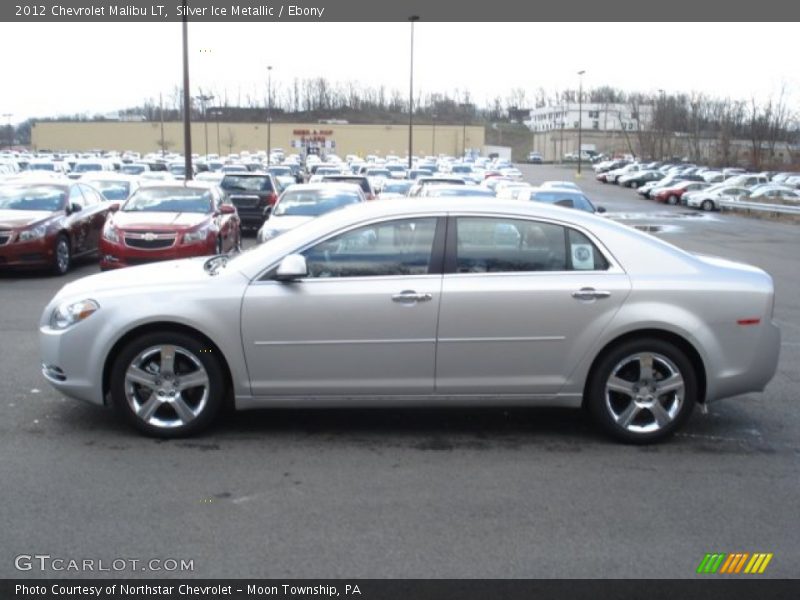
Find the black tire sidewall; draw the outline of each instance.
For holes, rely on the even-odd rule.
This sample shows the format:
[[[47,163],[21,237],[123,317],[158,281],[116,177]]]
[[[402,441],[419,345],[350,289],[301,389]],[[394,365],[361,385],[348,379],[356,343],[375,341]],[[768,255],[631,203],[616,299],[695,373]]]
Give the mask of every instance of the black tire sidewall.
[[[691,363],[684,353],[672,343],[654,338],[646,338],[638,340],[630,340],[608,349],[598,362],[593,370],[587,389],[586,405],[595,420],[605,432],[620,441],[636,444],[644,444],[660,442],[674,434],[690,417],[698,398],[698,389],[697,376]],[[648,433],[634,433],[620,427],[614,420],[605,404],[605,384],[613,368],[626,357],[641,352],[653,352],[667,357],[676,365],[684,380],[684,401],[676,418],[664,428],[656,432]]]
[[[52,270],[55,275],[62,276],[69,272],[72,260],[70,244],[69,238],[63,233],[62,233],[57,236],[54,248],[54,255],[53,259]],[[62,241],[66,244],[67,252],[67,262],[66,269],[62,271],[59,265],[58,258],[58,248]]]
[[[114,360],[111,373],[110,388],[112,403],[114,407],[128,423],[149,436],[161,438],[178,438],[195,434],[207,428],[214,420],[224,402],[226,389],[224,372],[214,349],[193,336],[180,332],[156,332],[143,335],[134,339],[125,345]],[[144,422],[136,416],[127,401],[124,388],[125,372],[133,359],[146,348],[163,344],[170,344],[182,347],[192,353],[203,365],[209,377],[209,395],[204,411],[189,424],[175,428],[158,428]]]

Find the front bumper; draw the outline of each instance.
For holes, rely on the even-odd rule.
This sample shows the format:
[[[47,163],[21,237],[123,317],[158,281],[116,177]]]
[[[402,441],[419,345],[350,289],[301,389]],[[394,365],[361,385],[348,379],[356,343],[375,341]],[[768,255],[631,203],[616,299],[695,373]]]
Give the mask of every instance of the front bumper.
[[[54,243],[48,244],[46,240],[36,240],[25,242],[17,242],[7,243],[0,245],[0,269],[5,268],[37,268],[47,266],[54,261]]]
[[[192,244],[177,244],[168,248],[151,250],[134,248],[118,243],[114,243],[102,238],[99,249],[101,269],[107,269],[120,268],[163,261],[211,255],[216,253],[214,238],[210,236],[206,241]]]

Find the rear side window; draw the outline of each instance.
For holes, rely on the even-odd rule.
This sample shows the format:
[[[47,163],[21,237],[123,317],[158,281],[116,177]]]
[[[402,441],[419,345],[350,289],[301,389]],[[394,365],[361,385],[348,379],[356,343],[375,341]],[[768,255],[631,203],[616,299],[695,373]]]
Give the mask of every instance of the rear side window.
[[[594,244],[583,233],[554,224],[517,219],[461,217],[456,219],[456,262],[455,269],[457,273],[525,272],[584,270],[607,270],[609,264]]]

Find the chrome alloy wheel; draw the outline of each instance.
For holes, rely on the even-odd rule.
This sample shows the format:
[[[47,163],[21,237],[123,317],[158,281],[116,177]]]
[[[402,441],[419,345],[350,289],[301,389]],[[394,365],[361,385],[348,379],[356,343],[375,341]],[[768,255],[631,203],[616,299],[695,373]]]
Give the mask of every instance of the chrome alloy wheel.
[[[191,352],[182,347],[174,345],[157,345],[145,349],[132,360],[126,369],[124,390],[127,401],[134,414],[145,423],[157,428],[174,428],[186,425],[194,420],[202,413],[209,399],[210,387],[209,376],[200,360]]]
[[[683,376],[675,363],[662,354],[647,352],[633,354],[623,359],[612,369],[605,385],[605,405],[617,425],[632,433],[649,433],[659,431],[671,423],[679,414],[685,398],[685,384]]]

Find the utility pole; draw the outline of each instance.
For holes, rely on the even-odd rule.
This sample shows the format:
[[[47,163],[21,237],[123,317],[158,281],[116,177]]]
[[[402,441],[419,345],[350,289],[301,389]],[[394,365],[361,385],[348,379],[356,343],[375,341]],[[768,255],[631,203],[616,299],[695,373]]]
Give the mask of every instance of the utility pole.
[[[161,144],[162,158],[165,154],[165,149],[164,126],[163,103],[163,94],[161,93],[159,94],[160,108],[160,130]]]
[[[578,140],[578,160],[577,173],[579,177],[581,175],[582,155],[582,77],[586,70],[582,70],[578,72],[580,78],[579,89],[579,117]]]
[[[417,15],[413,15],[408,18],[410,25],[410,69],[409,92],[409,120],[408,143],[408,168],[410,171],[413,167],[413,84],[414,52],[414,23],[421,18]]]
[[[272,107],[271,84],[271,75],[272,67],[270,64],[267,68],[268,72],[268,84],[267,129],[267,162],[268,168],[271,164],[271,115]]]
[[[188,31],[187,0],[183,0],[182,34],[183,66],[183,93],[184,123],[184,148],[185,180],[188,181],[192,179],[192,159],[191,136],[191,103],[189,83]]]

